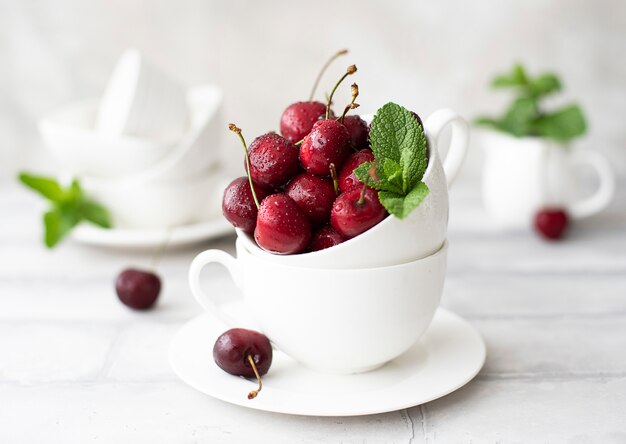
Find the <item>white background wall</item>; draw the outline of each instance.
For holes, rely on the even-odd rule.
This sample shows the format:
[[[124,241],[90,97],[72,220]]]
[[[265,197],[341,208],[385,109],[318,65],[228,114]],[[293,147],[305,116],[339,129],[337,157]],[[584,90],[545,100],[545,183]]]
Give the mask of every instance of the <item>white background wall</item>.
[[[485,86],[493,73],[507,68],[516,60],[523,61],[534,71],[547,69],[561,72],[566,88],[563,100],[576,99],[585,107],[590,123],[590,133],[579,142],[605,152],[620,171],[626,173],[626,1],[519,0],[360,1],[319,1],[103,0],[0,0],[0,177],[11,178],[19,167],[55,169],[43,151],[36,130],[36,119],[44,113],[76,99],[99,95],[118,55],[133,44],[189,85],[210,81],[222,85],[226,96],[226,119],[238,122],[249,136],[277,127],[280,114],[287,104],[306,97],[319,66],[329,54],[342,47],[351,48],[351,56],[337,65],[326,78],[325,87],[351,62],[358,64],[362,111],[372,111],[390,99],[425,114],[447,105],[471,117],[483,111],[497,110],[507,101],[506,95],[491,93]],[[233,139],[233,149],[240,156],[239,146]]]

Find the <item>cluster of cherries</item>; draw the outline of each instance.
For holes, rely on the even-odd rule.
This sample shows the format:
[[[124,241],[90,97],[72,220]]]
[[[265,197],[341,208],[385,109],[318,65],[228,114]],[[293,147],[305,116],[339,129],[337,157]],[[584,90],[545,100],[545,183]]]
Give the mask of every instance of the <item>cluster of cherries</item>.
[[[333,88],[326,104],[312,100],[294,103],[285,109],[280,120],[280,135],[271,131],[254,139],[248,147],[238,127],[230,123],[229,128],[239,136],[246,152],[246,176],[235,179],[225,189],[222,206],[224,216],[235,227],[253,235],[259,247],[276,254],[290,254],[329,248],[360,234],[382,221],[387,215],[385,208],[380,204],[377,191],[363,183],[354,174],[355,168],[364,163],[374,161],[374,155],[368,146],[369,126],[359,115],[346,116],[348,111],[357,107],[358,85],[351,86],[352,99],[339,118],[331,110],[332,97],[343,80],[357,71],[356,66],[351,65]]]

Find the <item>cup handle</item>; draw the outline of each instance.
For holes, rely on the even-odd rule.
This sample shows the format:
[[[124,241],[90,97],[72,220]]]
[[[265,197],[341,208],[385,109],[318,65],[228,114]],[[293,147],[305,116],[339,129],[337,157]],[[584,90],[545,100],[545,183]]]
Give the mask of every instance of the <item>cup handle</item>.
[[[599,180],[599,186],[596,192],[591,196],[575,203],[571,204],[568,210],[571,216],[576,219],[588,217],[601,211],[608,206],[614,196],[615,188],[615,178],[614,173],[607,159],[598,153],[591,151],[575,151],[572,159],[572,163],[591,166],[597,173]]]
[[[231,327],[238,325],[238,322],[221,309],[211,296],[203,291],[200,284],[200,276],[202,271],[205,266],[211,263],[217,263],[223,265],[229,273],[232,280],[237,287],[241,289],[241,271],[240,266],[236,258],[221,250],[214,249],[205,251],[197,255],[192,262],[189,271],[188,277],[193,296],[202,307],[213,314],[228,326]]]
[[[450,144],[445,160],[443,162],[443,167],[445,174],[448,188],[450,188],[458,174],[466,156],[469,143],[469,125],[459,114],[449,109],[441,109],[431,114],[426,120],[424,125],[427,132],[436,145],[442,131],[448,124],[452,124],[452,132]]]

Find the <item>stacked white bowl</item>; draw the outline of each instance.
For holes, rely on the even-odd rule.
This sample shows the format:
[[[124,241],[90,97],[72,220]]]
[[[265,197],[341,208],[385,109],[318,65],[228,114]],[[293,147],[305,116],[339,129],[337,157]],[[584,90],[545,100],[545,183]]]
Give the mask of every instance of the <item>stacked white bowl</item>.
[[[218,146],[219,142],[222,93],[217,87],[210,85],[197,86],[186,91],[178,82],[151,63],[135,49],[129,49],[120,58],[100,100],[87,100],[72,104],[41,119],[39,126],[46,147],[61,166],[63,174],[78,178],[88,194],[109,210],[116,228],[164,228],[200,222],[219,215],[222,191],[225,179],[220,173]]]

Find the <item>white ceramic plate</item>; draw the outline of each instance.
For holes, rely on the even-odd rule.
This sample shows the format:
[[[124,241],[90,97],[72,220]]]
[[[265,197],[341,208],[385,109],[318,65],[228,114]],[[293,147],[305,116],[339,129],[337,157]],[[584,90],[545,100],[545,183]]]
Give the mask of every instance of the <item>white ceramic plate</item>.
[[[220,237],[234,232],[234,228],[220,214],[219,217],[205,222],[166,229],[104,229],[88,224],[83,224],[77,227],[71,234],[72,239],[78,242],[90,245],[114,248],[137,249],[157,248],[161,246],[167,241],[168,248],[189,245]]]
[[[222,371],[213,361],[212,350],[215,339],[228,328],[211,314],[204,314],[190,321],[181,328],[172,341],[169,354],[170,362],[176,374],[185,382],[199,391],[227,402],[255,409],[290,414],[320,416],[351,416],[381,413],[415,406],[441,397],[461,387],[471,380],[483,366],[486,355],[486,350],[483,340],[473,327],[460,317],[443,309],[439,309],[429,329],[415,346],[399,358],[372,372],[354,375],[331,375],[318,373],[304,367],[279,351],[274,351],[274,359],[269,372],[263,378],[263,389],[255,399],[247,400],[247,393],[256,387],[256,382],[230,375]]]

